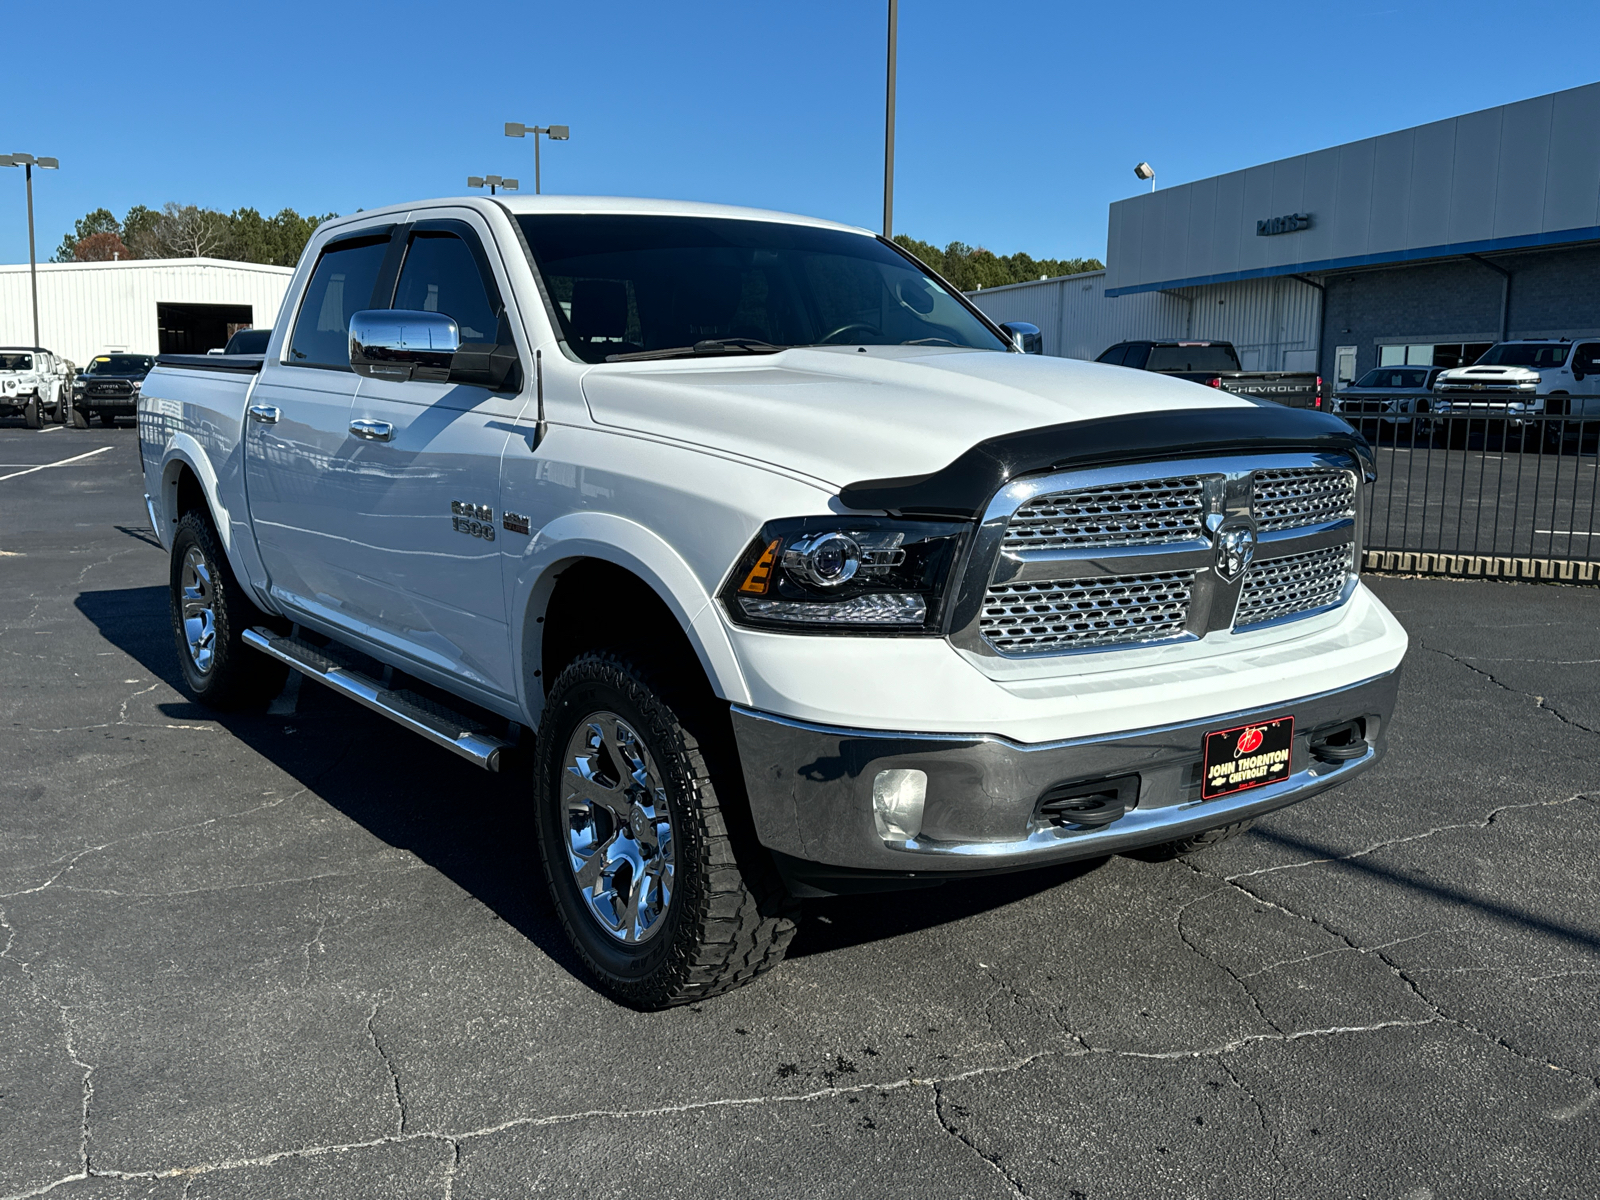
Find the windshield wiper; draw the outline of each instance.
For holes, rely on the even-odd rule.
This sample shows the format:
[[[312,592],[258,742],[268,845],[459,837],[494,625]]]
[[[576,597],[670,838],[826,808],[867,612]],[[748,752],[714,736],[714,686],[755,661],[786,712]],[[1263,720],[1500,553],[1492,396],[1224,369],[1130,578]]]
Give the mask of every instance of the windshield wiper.
[[[605,362],[624,362],[734,353],[776,353],[791,347],[776,345],[759,339],[743,337],[704,339],[690,346],[640,351],[607,355]]]

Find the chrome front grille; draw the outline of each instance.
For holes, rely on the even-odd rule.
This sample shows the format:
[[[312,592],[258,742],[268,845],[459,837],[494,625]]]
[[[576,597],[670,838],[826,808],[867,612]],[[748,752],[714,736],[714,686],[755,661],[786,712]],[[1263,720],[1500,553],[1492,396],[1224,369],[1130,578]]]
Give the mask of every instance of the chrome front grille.
[[[1352,566],[1352,544],[1345,543],[1296,555],[1254,563],[1246,575],[1234,619],[1234,628],[1241,628],[1327,606],[1338,600],[1348,579]]]
[[[985,597],[979,623],[981,637],[1002,654],[1020,654],[1059,651],[1149,642],[1179,636],[1186,630],[1195,572],[1183,571],[1058,581],[992,584]]]
[[[1350,470],[1319,467],[1290,467],[1257,470],[1254,474],[1253,511],[1259,530],[1269,532],[1325,523],[1354,515],[1355,499],[1355,477]]]
[[[1176,477],[1054,493],[1031,499],[1016,512],[1007,526],[1002,549],[1008,552],[1167,543],[1204,537],[1203,522],[1206,510],[1204,486],[1198,477]]]

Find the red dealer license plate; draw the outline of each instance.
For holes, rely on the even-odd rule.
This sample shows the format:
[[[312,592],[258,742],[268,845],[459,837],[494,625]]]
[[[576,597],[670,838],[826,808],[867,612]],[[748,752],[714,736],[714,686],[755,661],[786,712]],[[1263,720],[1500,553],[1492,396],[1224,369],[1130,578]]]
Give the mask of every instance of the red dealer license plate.
[[[1287,779],[1290,773],[1294,718],[1289,716],[1271,721],[1205,734],[1203,753],[1202,799],[1209,800]]]

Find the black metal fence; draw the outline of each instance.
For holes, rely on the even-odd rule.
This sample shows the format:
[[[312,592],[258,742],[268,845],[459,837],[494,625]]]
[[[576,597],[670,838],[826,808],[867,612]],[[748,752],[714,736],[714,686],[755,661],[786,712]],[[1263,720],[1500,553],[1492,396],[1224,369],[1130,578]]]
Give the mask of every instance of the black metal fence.
[[[1486,575],[1600,582],[1600,455],[1600,417],[1477,415],[1392,417],[1350,417],[1374,445],[1380,477],[1368,497],[1364,537],[1368,568],[1451,574]]]

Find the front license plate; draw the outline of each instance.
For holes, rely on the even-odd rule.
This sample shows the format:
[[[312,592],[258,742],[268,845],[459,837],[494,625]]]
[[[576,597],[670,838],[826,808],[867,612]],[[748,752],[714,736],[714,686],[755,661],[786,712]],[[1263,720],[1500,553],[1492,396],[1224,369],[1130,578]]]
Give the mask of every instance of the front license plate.
[[[1294,718],[1289,716],[1270,721],[1206,734],[1204,741],[1202,799],[1210,800],[1287,779],[1290,773]]]

